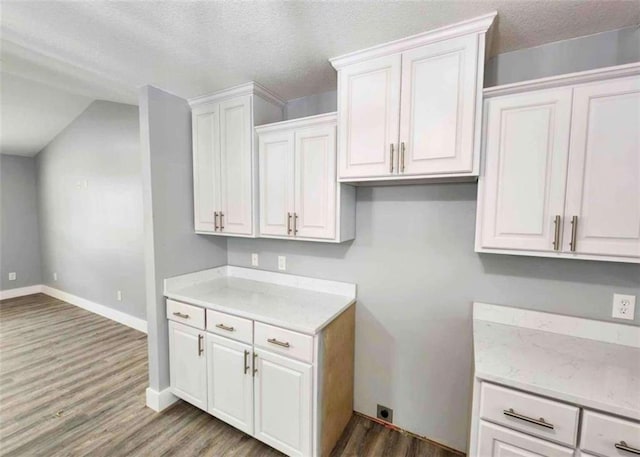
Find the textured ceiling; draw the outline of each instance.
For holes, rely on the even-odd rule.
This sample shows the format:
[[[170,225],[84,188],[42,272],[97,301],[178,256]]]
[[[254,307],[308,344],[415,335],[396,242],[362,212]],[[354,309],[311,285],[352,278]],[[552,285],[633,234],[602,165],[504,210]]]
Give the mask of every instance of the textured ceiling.
[[[384,2],[223,1],[213,2],[58,2],[2,1],[3,69],[14,74],[28,72],[31,79],[56,79],[56,84],[94,97],[122,101],[135,101],[135,87],[152,84],[186,98],[205,94],[251,80],[258,81],[284,98],[289,99],[335,89],[336,76],[327,59],[339,55],[497,10],[499,14],[492,54],[500,53],[640,23],[640,2],[611,0],[505,1],[448,1]]]

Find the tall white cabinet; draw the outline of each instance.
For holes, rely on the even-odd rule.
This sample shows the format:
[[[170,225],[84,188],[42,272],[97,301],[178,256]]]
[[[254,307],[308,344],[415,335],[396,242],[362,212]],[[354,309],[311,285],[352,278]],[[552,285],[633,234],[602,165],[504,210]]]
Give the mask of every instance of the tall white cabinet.
[[[479,195],[475,251],[484,252],[640,263],[640,64],[623,66],[486,90],[485,110],[484,168],[479,180]]]
[[[355,238],[355,187],[336,182],[336,113],[331,113],[267,125],[255,128],[259,138],[260,216],[260,237],[332,242],[341,242]]]
[[[338,179],[343,182],[382,181],[400,181],[422,178],[470,178],[478,175],[481,108],[486,35],[494,20],[496,12],[478,18],[335,58],[330,61],[338,72]]]
[[[257,236],[258,205],[257,198],[257,160],[253,126],[282,120],[284,102],[256,83],[250,83],[207,96],[189,100],[192,111],[192,120],[194,191],[194,223],[196,232],[205,234],[253,237]]]

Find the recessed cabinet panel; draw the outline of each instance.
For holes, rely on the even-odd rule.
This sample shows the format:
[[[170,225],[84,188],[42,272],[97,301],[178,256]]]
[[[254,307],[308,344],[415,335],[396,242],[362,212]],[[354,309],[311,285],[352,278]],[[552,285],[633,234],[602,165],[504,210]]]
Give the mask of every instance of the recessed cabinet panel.
[[[575,246],[564,245],[566,250],[582,254],[606,254],[640,258],[640,76],[611,81],[577,86],[574,91],[570,160],[567,190],[565,239],[575,239]],[[575,229],[568,221],[574,219]]]
[[[339,72],[339,96],[338,105],[340,133],[339,143],[340,167],[340,177],[384,176],[390,174],[397,166],[397,149],[393,158],[391,148],[397,148],[400,94],[400,76],[401,58],[399,54],[375,59],[345,68]]]
[[[563,218],[571,107],[571,89],[566,89],[540,91],[491,99],[486,104],[485,165],[481,183],[482,190],[480,196],[482,227],[482,247],[520,249],[547,251],[559,250],[561,231],[556,229],[556,223],[562,224]]]
[[[292,215],[294,211],[294,184],[292,178],[294,157],[293,153],[294,145],[294,132],[277,132],[260,136],[259,145],[260,202],[260,232],[264,235],[271,235],[286,236],[292,233]]]
[[[493,424],[482,421],[481,420],[478,439],[478,457],[574,457],[574,450],[563,446],[558,445],[518,432]]]
[[[214,212],[218,210],[220,204],[218,188],[213,184],[218,181],[220,172],[219,153],[219,113],[216,105],[207,112],[200,113],[194,111],[192,130],[193,134],[194,162],[194,197],[195,231],[215,232]]]
[[[207,403],[207,384],[206,361],[204,353],[204,332],[177,322],[169,322],[170,381],[172,392],[179,397],[202,409],[206,409]]]
[[[474,143],[474,128],[476,108],[477,36],[473,35],[426,46],[402,53],[402,96],[401,100],[399,174],[417,174],[468,173],[473,171]]]
[[[221,231],[226,233],[250,235],[252,231],[252,178],[251,117],[251,103],[250,96],[244,96],[220,102],[221,193],[221,209],[223,214],[220,219]]]
[[[296,194],[295,208],[297,236],[315,238],[334,238],[336,230],[336,191],[335,162],[336,158],[335,145],[335,127],[331,125],[296,131],[295,164],[295,182]]]

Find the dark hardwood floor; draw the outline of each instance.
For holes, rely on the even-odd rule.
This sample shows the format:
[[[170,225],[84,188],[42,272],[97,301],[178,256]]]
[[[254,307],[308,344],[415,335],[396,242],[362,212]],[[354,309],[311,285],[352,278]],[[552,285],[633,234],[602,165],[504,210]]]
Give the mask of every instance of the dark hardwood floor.
[[[145,406],[145,389],[147,385],[147,358],[146,335],[102,317],[42,294],[0,301],[0,455],[8,457],[65,456],[243,456],[278,456],[282,454],[187,403],[180,401],[161,413],[156,413]],[[408,456],[453,457],[459,455],[429,442],[392,430],[355,414],[331,456]]]

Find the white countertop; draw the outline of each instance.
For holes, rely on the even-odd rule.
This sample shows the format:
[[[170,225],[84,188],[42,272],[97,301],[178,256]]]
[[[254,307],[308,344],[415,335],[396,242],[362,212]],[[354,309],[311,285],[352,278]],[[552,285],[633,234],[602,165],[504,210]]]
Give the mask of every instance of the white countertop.
[[[334,319],[355,302],[356,287],[352,284],[310,278],[239,267],[225,266],[213,269],[166,279],[164,295],[169,298],[250,319],[313,335],[319,332]]]
[[[631,326],[556,315],[476,303],[474,307],[474,332],[475,376],[480,379],[491,381],[586,407],[640,420],[640,328]]]

